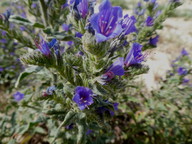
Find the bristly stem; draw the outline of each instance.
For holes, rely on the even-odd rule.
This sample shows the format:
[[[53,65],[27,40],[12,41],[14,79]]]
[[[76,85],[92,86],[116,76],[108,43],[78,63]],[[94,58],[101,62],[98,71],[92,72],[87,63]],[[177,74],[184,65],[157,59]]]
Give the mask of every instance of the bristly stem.
[[[44,1],[45,0],[39,0],[40,7],[42,15],[43,22],[45,26],[48,26],[48,18],[47,11],[47,7]]]

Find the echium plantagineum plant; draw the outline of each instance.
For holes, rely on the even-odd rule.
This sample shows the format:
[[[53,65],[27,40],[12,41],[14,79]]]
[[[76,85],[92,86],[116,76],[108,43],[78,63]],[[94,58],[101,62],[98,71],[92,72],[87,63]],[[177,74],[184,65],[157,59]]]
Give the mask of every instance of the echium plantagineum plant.
[[[148,52],[145,50],[156,47],[159,37],[155,30],[162,28],[162,23],[174,9],[181,5],[181,1],[169,1],[165,8],[159,12],[157,1],[142,1],[144,11],[142,13],[127,14],[123,16],[122,8],[118,6],[112,6],[110,0],[103,0],[99,7],[99,11],[95,13],[94,8],[97,0],[70,0],[66,1],[60,0],[41,0],[37,1],[29,0],[24,3],[28,7],[29,13],[35,17],[35,21],[28,16],[10,15],[9,11],[0,15],[0,29],[5,30],[9,37],[15,39],[24,47],[28,48],[25,54],[20,57],[21,61],[28,66],[18,79],[16,85],[17,89],[20,81],[25,77],[36,70],[28,70],[33,64],[42,69],[46,68],[53,77],[52,85],[45,90],[46,86],[42,85],[34,93],[30,94],[26,92],[26,95],[18,102],[18,106],[24,109],[33,109],[31,119],[23,123],[32,123],[20,135],[27,133],[35,134],[36,127],[41,127],[41,132],[47,135],[49,143],[61,143],[67,140],[74,143],[75,141],[79,144],[86,143],[91,143],[90,133],[101,135],[101,129],[110,127],[106,122],[113,117],[118,108],[121,103],[117,99],[124,91],[126,87],[132,86],[130,82],[135,76],[148,72],[148,67],[142,63],[147,59]],[[20,32],[16,29],[10,29],[10,23],[25,27],[26,31]],[[15,132],[18,136],[19,132],[16,127]],[[45,127],[37,125],[41,122]],[[17,127],[22,126],[18,122]]]

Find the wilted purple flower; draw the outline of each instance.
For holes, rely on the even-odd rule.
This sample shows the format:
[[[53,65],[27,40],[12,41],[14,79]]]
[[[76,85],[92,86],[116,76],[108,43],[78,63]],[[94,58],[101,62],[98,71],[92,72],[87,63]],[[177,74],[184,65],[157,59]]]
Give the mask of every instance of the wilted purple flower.
[[[153,46],[157,46],[157,43],[159,39],[159,36],[158,35],[153,38],[150,38],[149,43],[149,44]]]
[[[70,27],[70,25],[64,24],[63,23],[62,28],[64,31],[69,31]]]
[[[130,50],[125,59],[125,62],[124,63],[126,67],[131,66],[129,65],[134,65],[140,63],[144,60],[145,57],[142,53],[142,48],[143,46],[138,43],[133,43],[131,50]]]
[[[73,129],[74,125],[74,123],[71,124],[64,127],[68,130],[69,130]]]
[[[24,94],[19,92],[15,92],[17,93],[13,94],[13,96],[15,100],[15,101],[19,102],[20,101],[24,98]]]
[[[108,104],[113,105],[113,110],[108,107],[103,107],[105,106],[99,107],[97,108],[96,111],[102,118],[105,113],[106,113],[110,115],[110,116],[114,116],[114,111],[117,111],[118,109],[118,105],[120,104],[116,103],[112,103],[107,100],[105,102]]]
[[[92,97],[93,93],[92,90],[86,87],[78,86],[77,88],[76,86],[75,92],[75,96],[74,94],[73,100],[78,106],[80,110],[83,110],[93,103],[93,99]]]
[[[148,16],[145,22],[146,26],[150,27],[153,26],[154,22],[154,19],[152,17]]]
[[[187,69],[183,67],[179,67],[177,70],[178,74],[181,75],[185,75],[189,72],[188,71]]]
[[[133,32],[136,32],[137,30],[135,26],[136,20],[134,16],[129,17],[128,15],[125,15],[123,20],[122,21],[123,34],[126,35],[127,35]]]
[[[53,93],[56,89],[56,87],[55,86],[51,86],[47,88],[46,93],[48,95],[53,95]]]
[[[183,48],[181,52],[181,55],[184,56],[188,56],[190,54]]]
[[[75,35],[75,37],[82,38],[83,34],[79,33],[81,32],[76,32]]]
[[[99,43],[116,37],[116,36],[120,35],[123,30],[121,25],[120,20],[122,17],[122,11],[121,7],[112,7],[110,2],[108,1],[110,0],[104,0],[99,7],[99,13],[93,14],[90,19],[90,21],[91,25],[95,32],[96,41]]]

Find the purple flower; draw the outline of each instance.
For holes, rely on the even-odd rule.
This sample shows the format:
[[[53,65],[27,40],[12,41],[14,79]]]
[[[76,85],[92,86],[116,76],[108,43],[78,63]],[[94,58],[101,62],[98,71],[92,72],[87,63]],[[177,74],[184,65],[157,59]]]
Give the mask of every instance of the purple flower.
[[[67,41],[66,44],[70,47],[74,45],[74,42],[72,41]]]
[[[20,26],[20,30],[23,31],[27,30],[26,29],[26,27],[24,26]]]
[[[121,25],[120,20],[122,17],[122,11],[121,7],[112,7],[110,2],[108,1],[110,0],[104,0],[99,7],[99,13],[91,15],[90,21],[91,25],[95,32],[96,41],[99,43],[116,37],[120,35],[123,30],[122,26]]]
[[[134,8],[134,13],[139,16],[143,15],[145,13],[145,9],[143,9],[143,6],[141,2],[138,2],[136,8]]]
[[[118,109],[119,103],[114,103],[113,106],[115,111],[119,110]]]
[[[133,32],[136,32],[137,30],[135,26],[136,20],[134,16],[129,17],[128,15],[125,15],[123,20],[122,21],[123,34],[126,35],[127,35]]]
[[[11,14],[12,10],[11,9],[7,9],[9,10],[5,10],[7,11],[2,14],[0,14],[0,18],[4,18],[5,21],[9,21],[8,20],[12,13]]]
[[[3,72],[4,70],[4,68],[0,67],[0,72]]]
[[[78,6],[77,4],[77,8],[81,16],[81,17],[85,19],[88,14],[88,0],[81,0],[81,2],[79,2]]]
[[[180,2],[180,0],[168,0],[172,3],[176,3]]]
[[[94,130],[88,129],[86,133],[86,135],[89,135],[94,132],[92,131]]]
[[[7,43],[7,40],[6,39],[0,39],[0,43],[5,43],[3,44]]]
[[[181,55],[184,56],[188,56],[190,54],[183,48],[181,52]]]
[[[63,23],[62,28],[64,31],[69,31],[70,27],[70,25],[64,24]]]
[[[15,100],[15,101],[19,102],[20,101],[24,98],[24,94],[19,92],[15,92],[17,93],[13,94],[13,96]]]
[[[83,34],[79,33],[81,32],[76,32],[75,35],[75,37],[82,38]]]
[[[146,26],[150,27],[153,26],[154,22],[154,19],[152,17],[148,16],[145,22]]]
[[[64,4],[60,7],[63,9],[69,6],[69,4],[67,3]]]
[[[85,54],[81,51],[78,51],[75,55],[79,57],[83,56]]]
[[[3,30],[1,32],[2,36],[6,36],[7,32]]]
[[[74,123],[71,124],[64,127],[68,130],[69,130],[73,129],[74,125]]]
[[[34,2],[31,6],[31,8],[36,8],[37,6],[36,2],[35,4]]]
[[[106,72],[103,76],[107,76],[107,78],[112,79],[115,75],[120,76],[124,75],[125,71],[124,70],[124,58],[120,57],[121,58],[117,58],[119,59],[117,60],[108,68]]]
[[[142,53],[142,48],[143,46],[138,43],[133,43],[132,47],[130,51],[127,55],[125,59],[125,62],[124,63],[127,68],[128,66],[137,64],[141,63],[144,59],[145,57]]]
[[[190,80],[185,78],[183,78],[182,83],[184,84],[188,84]]]
[[[156,37],[152,38],[150,38],[149,43],[149,44],[153,46],[157,46],[157,43],[159,39],[159,38],[158,34]]]
[[[48,43],[43,39],[42,38],[39,45],[37,42],[35,42],[36,46],[41,52],[42,54],[46,56],[50,56],[51,53]]]
[[[76,16],[78,19],[81,18],[85,19],[89,12],[89,6],[88,8],[89,4],[88,0],[68,0],[68,4],[72,6],[72,11],[74,11],[76,15]]]
[[[118,109],[118,105],[120,104],[116,103],[112,103],[107,100],[106,102],[105,100],[106,104],[112,105],[113,107],[113,111],[112,108],[104,106],[98,107],[96,110],[96,111],[100,117],[104,117],[103,116],[105,113],[111,115],[109,116],[114,116],[114,111],[117,111]]]
[[[92,97],[93,93],[91,89],[87,88],[88,87],[77,86],[75,90],[75,94],[73,98],[73,100],[78,106],[80,110],[84,110],[86,108],[90,105],[93,104],[93,99]]]
[[[54,48],[55,51],[56,46],[55,48],[57,41],[56,39],[52,39],[52,41],[48,42],[50,43],[46,42],[42,37],[39,45],[37,41],[35,41],[35,43],[37,47],[41,52],[42,54],[46,56],[50,56],[51,52],[50,49],[53,48]]]
[[[177,70],[177,73],[180,75],[185,75],[189,72],[188,71],[187,69],[183,67],[179,67]]]

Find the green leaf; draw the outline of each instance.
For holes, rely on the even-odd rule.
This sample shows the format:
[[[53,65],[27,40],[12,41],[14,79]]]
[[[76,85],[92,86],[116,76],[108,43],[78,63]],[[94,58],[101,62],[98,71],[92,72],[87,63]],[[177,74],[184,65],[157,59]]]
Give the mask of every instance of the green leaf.
[[[39,23],[35,23],[34,22],[33,27],[37,28],[41,28],[44,29],[45,28],[43,24]]]
[[[64,119],[63,125],[68,125],[72,123],[73,123],[74,118],[76,117],[76,113],[73,111],[69,111],[66,115]]]
[[[25,78],[35,72],[37,72],[41,70],[42,68],[43,67],[35,66],[30,66],[30,67],[25,69],[25,71],[20,74],[15,84],[16,89],[17,88],[20,82]]]
[[[32,21],[31,23],[28,19],[26,19],[20,16],[14,15],[12,15],[9,20],[11,22],[20,24],[25,25],[32,25]]]

